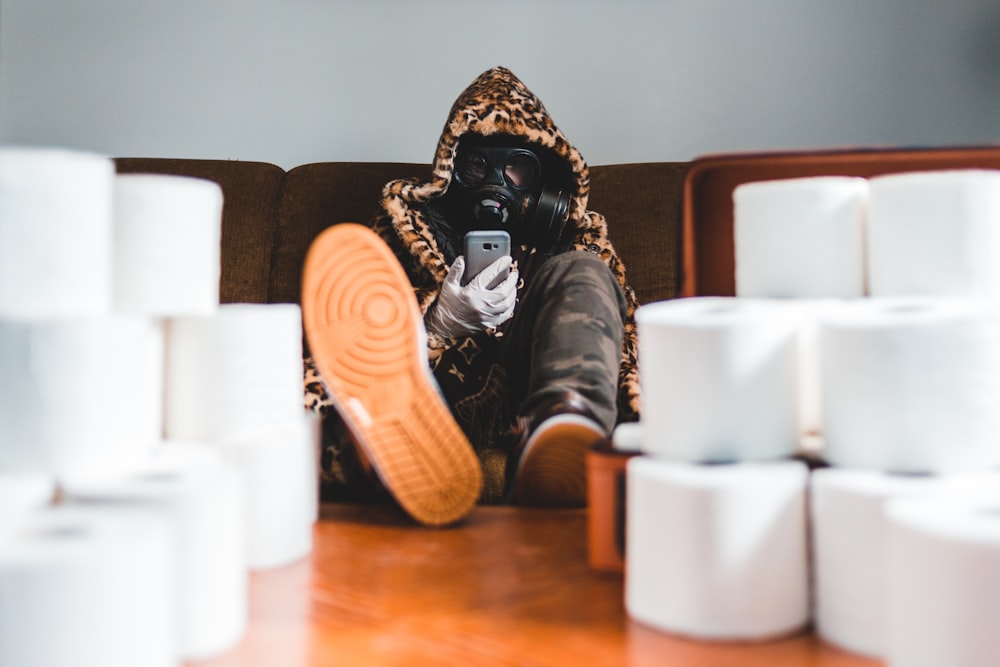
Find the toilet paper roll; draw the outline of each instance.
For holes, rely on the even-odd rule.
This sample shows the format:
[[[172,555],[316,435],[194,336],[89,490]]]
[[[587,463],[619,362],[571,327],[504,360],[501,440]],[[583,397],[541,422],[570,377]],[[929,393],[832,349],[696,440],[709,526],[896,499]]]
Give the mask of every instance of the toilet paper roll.
[[[169,516],[175,524],[178,608],[178,645],[181,656],[189,660],[200,660],[215,656],[232,647],[246,632],[248,612],[247,592],[246,521],[241,472],[224,464],[218,451],[204,445],[171,442],[161,446],[130,474],[106,479],[69,479],[62,483],[66,497],[72,503],[103,504],[152,508]]]
[[[695,297],[644,305],[637,312],[643,427],[641,439],[643,451],[680,461],[699,462],[778,458],[794,453],[798,443],[798,329],[801,317],[796,309],[785,302],[717,297]]]
[[[939,476],[907,476],[843,468],[825,468],[812,472],[810,488],[815,592],[815,620],[818,634],[826,640],[846,650],[877,659],[886,657],[886,621],[887,617],[886,582],[889,572],[886,566],[886,524],[882,511],[887,502],[907,498],[933,498],[947,501],[1000,495],[1000,473],[976,473]]]
[[[940,472],[987,467],[1000,463],[1000,360],[997,313],[994,308],[981,302],[935,299],[869,299],[823,314],[819,326],[825,442],[824,457],[833,465],[907,472]]]
[[[736,294],[743,297],[859,297],[865,294],[864,223],[869,182],[862,177],[822,176],[744,183],[733,190]]]
[[[631,452],[637,452],[641,451],[641,438],[642,428],[640,422],[625,422],[617,425],[613,431],[611,441],[612,447],[617,450],[621,450]]]
[[[219,306],[220,248],[223,195],[220,186],[213,181],[180,176],[153,174],[120,174],[115,179],[115,246],[114,307],[119,312],[164,317],[212,315]]]
[[[50,667],[57,664],[78,667],[180,667],[176,644],[174,583],[173,534],[166,517],[89,507],[58,507],[34,512],[0,531],[0,664],[22,667]]]
[[[115,167],[110,158],[83,152],[58,149],[7,146],[0,148],[0,318],[35,319],[58,317],[85,317],[110,313],[112,304],[112,204]]]
[[[948,503],[909,499],[890,502],[885,509],[889,526],[887,545],[888,631],[887,662],[895,667],[928,667],[940,665],[961,665],[965,667],[985,667],[995,665],[1000,654],[1000,634],[996,630],[995,618],[1000,617],[1000,500]]]
[[[1000,214],[1000,170],[949,170],[890,174],[872,178],[870,182],[870,206],[868,226],[868,268],[871,296],[927,295],[934,296],[983,296],[994,298],[1000,296],[1000,272],[997,268],[1000,257],[1000,230],[996,227]]]
[[[304,410],[301,311],[296,304],[224,304],[214,316],[176,318],[169,321],[167,327],[166,430],[167,439],[208,442],[238,441],[301,417]]]
[[[242,441],[220,445],[224,458],[243,472],[247,513],[247,545],[248,563],[251,570],[264,570],[280,567],[302,559],[311,552],[313,527],[318,515],[318,490],[319,420],[316,416],[302,416],[284,425]]]
[[[710,466],[676,463],[649,456],[631,458],[627,465],[626,608],[631,618],[660,630],[700,639],[722,641],[762,640],[800,631],[809,621],[809,592],[806,529],[806,495],[808,471],[803,463],[791,461]]]
[[[26,512],[46,506],[53,502],[55,493],[55,484],[52,478],[40,475],[26,475],[0,474],[0,524],[9,523],[18,519]]]
[[[162,438],[163,412],[163,335],[161,326],[143,318],[108,316],[104,317],[26,322],[0,320],[0,433],[0,471],[29,472],[59,476],[70,474],[98,474],[129,468]]]

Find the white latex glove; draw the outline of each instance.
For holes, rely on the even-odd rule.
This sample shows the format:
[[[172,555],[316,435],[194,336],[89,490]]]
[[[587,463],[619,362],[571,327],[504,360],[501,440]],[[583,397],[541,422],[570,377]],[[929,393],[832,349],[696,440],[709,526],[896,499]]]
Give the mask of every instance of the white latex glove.
[[[496,328],[512,316],[516,301],[517,271],[512,269],[504,280],[491,289],[487,287],[500,275],[511,266],[512,260],[510,256],[501,257],[485,268],[466,285],[462,287],[461,282],[465,267],[464,256],[458,256],[451,266],[435,303],[429,311],[425,320],[428,331],[448,337],[474,334],[490,328]]]

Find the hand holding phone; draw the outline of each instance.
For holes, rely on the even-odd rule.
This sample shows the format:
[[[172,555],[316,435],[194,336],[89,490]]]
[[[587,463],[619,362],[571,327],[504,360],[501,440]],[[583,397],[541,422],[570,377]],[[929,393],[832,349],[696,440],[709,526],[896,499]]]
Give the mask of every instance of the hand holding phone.
[[[442,284],[437,300],[429,309],[425,318],[425,323],[429,332],[447,336],[469,335],[498,327],[512,316],[516,304],[517,278],[516,270],[512,271],[509,256],[510,241],[508,233],[501,231],[471,232],[465,238],[465,256],[456,260]],[[485,275],[482,280],[469,283],[494,263],[499,263],[493,270],[497,275]],[[488,279],[488,284],[480,284]]]
[[[464,243],[465,270],[460,284],[465,285],[483,270],[501,257],[510,255],[510,235],[504,230],[477,230],[468,232],[465,236]],[[487,287],[491,289],[504,280],[509,273],[509,269],[500,273]]]

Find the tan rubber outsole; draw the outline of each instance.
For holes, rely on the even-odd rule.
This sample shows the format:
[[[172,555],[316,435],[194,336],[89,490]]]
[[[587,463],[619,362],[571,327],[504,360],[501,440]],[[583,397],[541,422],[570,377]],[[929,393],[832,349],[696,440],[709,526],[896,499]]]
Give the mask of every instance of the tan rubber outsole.
[[[587,503],[587,484],[586,453],[592,445],[600,440],[601,436],[592,429],[576,423],[565,423],[552,426],[539,436],[538,440],[525,453],[515,478],[515,490],[517,502],[525,505],[551,507],[584,507]]]
[[[420,349],[424,344],[417,330],[421,317],[410,282],[386,243],[367,227],[354,223],[340,223],[325,230],[311,244],[304,264],[302,302],[305,335],[323,383],[364,455],[403,509],[419,522],[429,525],[445,525],[462,519],[477,503],[483,483],[479,459],[433,384]]]

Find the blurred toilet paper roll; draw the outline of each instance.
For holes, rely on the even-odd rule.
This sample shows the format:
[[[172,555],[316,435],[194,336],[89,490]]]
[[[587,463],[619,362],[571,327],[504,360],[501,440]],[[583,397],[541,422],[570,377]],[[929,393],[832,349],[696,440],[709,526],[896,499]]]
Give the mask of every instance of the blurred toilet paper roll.
[[[722,641],[765,640],[804,629],[810,617],[806,523],[807,466],[797,461],[736,464],[714,466],[678,463],[648,456],[631,458],[627,464],[626,608],[632,619],[664,631],[700,639]]]
[[[824,457],[834,465],[904,472],[942,472],[993,466],[1000,462],[1000,366],[1000,329],[996,309],[984,302],[949,299],[867,299],[824,313],[819,323],[825,446]]]
[[[640,382],[642,386],[643,427],[641,437],[643,451],[681,461],[703,462],[778,458],[794,453],[798,445],[798,333],[800,313],[789,302],[719,297],[694,297],[644,305],[637,310]]]
[[[613,449],[634,452],[641,451],[641,432],[642,428],[640,422],[627,422],[616,425],[612,433],[611,442]]]
[[[248,614],[247,598],[248,572],[245,545],[246,520],[241,472],[223,463],[220,453],[209,446],[170,442],[161,446],[131,474],[102,479],[69,479],[62,483],[68,502],[150,508],[168,515],[175,523],[178,607],[179,652],[184,659],[197,660],[213,657],[233,646],[245,634]]]
[[[167,322],[166,433],[168,439],[210,442],[237,441],[301,417],[304,410],[301,311],[296,304],[224,304],[213,316],[173,318]]]
[[[119,316],[25,322],[0,319],[0,471],[41,473],[57,476],[68,474],[97,474],[125,469],[147,453],[162,438],[163,416],[163,334],[161,326],[144,318]]]
[[[52,478],[44,475],[24,474],[8,474],[0,473],[0,524],[8,523],[19,518],[25,512],[43,507],[53,502],[55,493],[55,484]]]
[[[870,179],[870,205],[868,227],[868,268],[871,296],[903,296],[907,295],[1000,297],[1000,230],[996,227],[1000,214],[1000,171],[973,169],[898,173],[879,176]]]
[[[865,178],[840,176],[820,176],[744,183],[733,190],[736,294],[742,297],[859,297],[865,294],[864,224],[869,184]]]
[[[815,592],[815,617],[818,635],[843,649],[881,660],[886,657],[887,579],[890,574],[886,566],[886,523],[882,511],[887,502],[907,498],[930,498],[944,501],[1000,496],[1000,472],[957,474],[941,476],[894,475],[881,472],[841,468],[826,468],[813,471],[810,484]]]
[[[889,503],[885,509],[888,526],[887,548],[888,632],[887,662],[895,667],[929,667],[941,665],[961,665],[965,667],[984,667],[996,665],[1000,649],[1000,638],[995,621],[1000,615],[1000,501],[956,502],[921,499],[904,499]]]
[[[219,446],[225,459],[243,471],[248,524],[247,531],[248,562],[250,570],[262,570],[280,567],[302,559],[311,552],[313,527],[318,515],[318,499],[319,417],[300,415],[298,419],[237,442],[230,442]]]
[[[22,667],[50,667],[57,664],[79,667],[178,667],[181,663],[176,644],[176,607],[174,588],[173,531],[166,516],[90,507],[60,507],[34,511],[15,523],[0,527],[0,646],[0,664]]]
[[[85,152],[48,148],[4,146],[0,148],[0,318],[30,319],[105,315],[112,311],[112,215],[115,166],[110,158]]]
[[[223,196],[220,186],[212,181],[189,177],[155,174],[120,174],[115,179],[114,239],[114,307],[119,312],[164,317],[191,315],[211,315],[219,307],[220,249]]]

